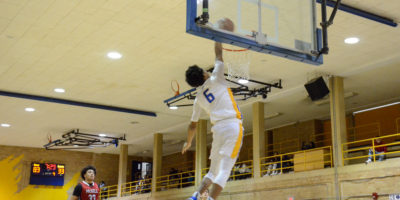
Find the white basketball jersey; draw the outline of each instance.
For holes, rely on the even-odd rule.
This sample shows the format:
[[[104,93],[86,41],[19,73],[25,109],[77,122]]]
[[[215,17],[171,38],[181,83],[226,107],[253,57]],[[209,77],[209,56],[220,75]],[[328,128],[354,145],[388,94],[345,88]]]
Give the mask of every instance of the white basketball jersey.
[[[196,90],[197,91],[196,98],[194,102],[193,109],[192,121],[197,122],[200,116],[201,110],[200,108],[204,109],[210,116],[211,123],[215,123],[218,121],[228,119],[237,119],[241,120],[242,117],[238,107],[231,91],[224,76],[224,65],[222,61],[216,60],[214,69],[210,78],[205,81],[203,85],[198,87]]]

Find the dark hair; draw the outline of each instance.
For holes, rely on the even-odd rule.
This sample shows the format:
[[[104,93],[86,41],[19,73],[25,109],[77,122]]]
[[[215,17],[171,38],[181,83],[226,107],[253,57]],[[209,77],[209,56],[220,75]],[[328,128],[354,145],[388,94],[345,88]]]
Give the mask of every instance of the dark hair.
[[[81,175],[82,179],[85,179],[84,176],[88,170],[93,170],[95,175],[96,175],[96,168],[92,166],[88,166],[84,168],[83,168],[81,172]]]
[[[192,65],[194,66],[190,66],[186,71],[186,81],[190,86],[195,87],[201,86],[205,81],[204,78],[204,74],[203,69],[197,66],[198,65]]]

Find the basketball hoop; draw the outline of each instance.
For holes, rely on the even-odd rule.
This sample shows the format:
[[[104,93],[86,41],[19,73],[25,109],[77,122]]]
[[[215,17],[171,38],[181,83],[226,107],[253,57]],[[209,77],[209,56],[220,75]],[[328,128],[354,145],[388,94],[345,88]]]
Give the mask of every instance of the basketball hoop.
[[[174,93],[174,96],[178,96],[180,94],[179,89],[180,89],[179,84],[177,81],[178,80],[172,80],[171,83],[171,89]]]
[[[223,48],[224,52],[224,62],[228,68],[228,79],[233,81],[235,80],[239,82],[240,83],[247,83],[250,78],[249,68],[250,64],[250,60],[249,53],[248,49],[242,49],[236,48],[232,47],[234,48]]]
[[[47,140],[50,144],[52,141],[52,136],[49,134],[47,134]]]

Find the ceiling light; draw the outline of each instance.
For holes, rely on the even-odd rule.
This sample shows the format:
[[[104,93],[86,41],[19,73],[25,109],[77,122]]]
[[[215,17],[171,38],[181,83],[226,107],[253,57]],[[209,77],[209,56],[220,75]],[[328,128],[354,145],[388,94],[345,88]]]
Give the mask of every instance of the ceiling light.
[[[2,122],[1,127],[10,127],[12,125],[9,124],[3,123]]]
[[[348,38],[347,38],[343,41],[347,44],[354,44],[358,43],[360,39],[356,37],[350,37]]]
[[[237,81],[241,84],[247,84],[249,81],[245,79],[240,79]]]
[[[119,59],[123,56],[118,52],[114,52],[116,51],[112,52],[110,52],[106,55],[111,59]]]
[[[170,106],[169,108],[172,110],[177,110],[179,108],[176,106]]]
[[[105,134],[99,134],[100,137],[105,137],[107,135]]]
[[[393,102],[395,103],[385,104],[387,105],[378,106],[362,110],[354,112],[353,111],[353,115],[355,114],[364,112],[373,110],[386,107],[394,105],[400,104],[400,102]]]
[[[31,112],[35,111],[35,109],[33,108],[28,108],[30,107],[24,109],[26,110],[24,111]]]
[[[64,93],[65,91],[65,89],[61,88],[55,88],[54,91],[58,93]]]

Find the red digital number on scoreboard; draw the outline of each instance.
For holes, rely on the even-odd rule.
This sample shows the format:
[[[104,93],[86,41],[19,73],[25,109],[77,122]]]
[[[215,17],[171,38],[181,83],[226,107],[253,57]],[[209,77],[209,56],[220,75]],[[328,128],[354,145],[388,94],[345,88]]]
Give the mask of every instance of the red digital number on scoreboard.
[[[47,164],[46,162],[45,166],[46,164],[46,169],[51,171],[55,171],[56,169],[56,164]]]

